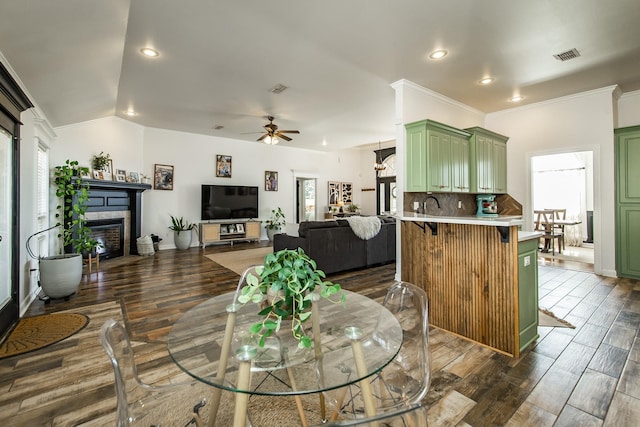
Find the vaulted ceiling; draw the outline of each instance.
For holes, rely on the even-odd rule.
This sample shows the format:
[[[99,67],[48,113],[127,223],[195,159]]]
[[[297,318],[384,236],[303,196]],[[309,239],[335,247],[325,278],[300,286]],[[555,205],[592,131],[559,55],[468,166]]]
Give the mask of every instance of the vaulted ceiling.
[[[458,0],[454,1],[430,0],[329,0],[314,2],[302,0],[251,1],[170,0],[0,0],[0,50],[54,127],[114,115],[148,126],[250,141],[256,141],[271,114],[280,128],[301,130],[288,145],[323,150],[351,147],[394,138],[394,92],[389,84],[404,78],[482,111],[491,112],[616,84],[625,92],[640,89],[640,8],[637,0]],[[564,62],[552,55],[576,49],[580,56]],[[439,48],[446,49],[449,55],[439,60],[428,60],[428,53]],[[151,59],[139,53],[144,46],[158,50],[159,56]],[[278,95],[270,90],[280,84],[288,88]],[[518,105],[509,99],[517,93],[525,98]],[[478,81],[489,76],[496,80],[484,86]],[[131,108],[137,115],[125,115]]]

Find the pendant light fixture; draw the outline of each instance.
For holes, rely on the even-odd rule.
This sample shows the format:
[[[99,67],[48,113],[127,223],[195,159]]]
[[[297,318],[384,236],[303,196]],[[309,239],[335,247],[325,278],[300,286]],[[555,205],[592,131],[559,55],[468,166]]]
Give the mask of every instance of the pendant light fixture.
[[[386,165],[383,163],[381,149],[381,144],[379,140],[379,148],[377,151],[376,157],[376,161],[374,164],[374,171],[379,172],[386,169]]]

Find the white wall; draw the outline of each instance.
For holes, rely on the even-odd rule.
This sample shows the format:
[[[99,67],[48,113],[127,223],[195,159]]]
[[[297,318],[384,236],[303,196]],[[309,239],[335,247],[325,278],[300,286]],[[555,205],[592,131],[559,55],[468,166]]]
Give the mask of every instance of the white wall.
[[[532,221],[530,160],[532,156],[577,151],[593,151],[594,204],[594,238],[595,242],[594,261],[594,269],[596,273],[615,276],[615,266],[614,217],[614,173],[613,138],[614,116],[613,101],[615,86],[610,87],[494,113],[487,115],[484,127],[511,137],[507,143],[508,193],[522,204],[526,229],[531,229]]]
[[[619,114],[616,128],[640,125],[640,89],[639,91],[629,92],[622,95],[618,101],[618,114]]]
[[[258,185],[260,189],[259,194],[260,219],[267,219],[272,208],[281,207],[289,223],[294,217],[294,171],[299,175],[317,176],[317,201],[316,216],[321,219],[327,205],[327,181],[351,181],[354,186],[354,203],[360,203],[361,176],[360,163],[360,151],[356,149],[330,153],[286,147],[286,145],[270,146],[264,144],[140,126],[114,116],[55,129],[59,137],[52,150],[52,165],[58,164],[69,158],[77,159],[83,164],[90,165],[92,156],[102,151],[111,155],[115,169],[133,170],[152,177],[154,164],[172,165],[174,169],[174,189],[170,191],[148,190],[143,193],[142,234],[155,234],[161,237],[160,249],[173,248],[173,237],[169,229],[169,215],[182,216],[193,223],[200,220],[200,184]],[[232,178],[216,178],[215,173],[215,157],[217,153],[232,156]],[[264,174],[266,170],[278,172],[279,187],[277,192],[264,192]],[[198,245],[197,235],[194,231],[192,246]],[[263,239],[267,238],[263,227]]]

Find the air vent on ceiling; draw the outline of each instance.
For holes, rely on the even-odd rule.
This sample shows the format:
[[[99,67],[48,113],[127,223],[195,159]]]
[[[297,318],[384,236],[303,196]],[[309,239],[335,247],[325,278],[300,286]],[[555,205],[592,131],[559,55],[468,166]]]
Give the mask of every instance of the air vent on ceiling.
[[[281,93],[288,88],[287,86],[280,84],[278,84],[273,87],[269,89],[269,91],[275,94],[279,94]]]
[[[577,49],[573,48],[573,49],[553,55],[555,59],[562,61],[565,61],[576,58],[580,56],[580,54]]]

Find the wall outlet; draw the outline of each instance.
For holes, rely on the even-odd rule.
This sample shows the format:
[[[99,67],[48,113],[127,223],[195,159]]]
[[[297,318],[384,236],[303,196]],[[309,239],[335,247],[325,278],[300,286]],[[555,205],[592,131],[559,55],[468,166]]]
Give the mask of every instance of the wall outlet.
[[[414,210],[418,210],[419,208],[419,202],[413,202],[413,208]]]
[[[531,257],[529,256],[525,256],[524,259],[524,266],[526,267],[530,265],[531,263]]]
[[[458,200],[458,209],[462,209],[462,204],[461,200]]]

